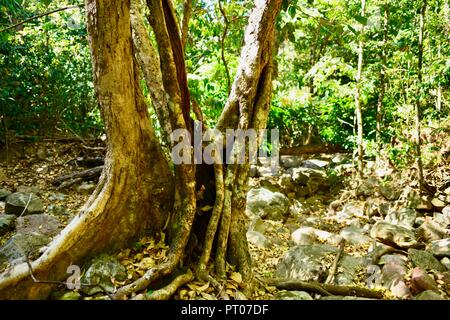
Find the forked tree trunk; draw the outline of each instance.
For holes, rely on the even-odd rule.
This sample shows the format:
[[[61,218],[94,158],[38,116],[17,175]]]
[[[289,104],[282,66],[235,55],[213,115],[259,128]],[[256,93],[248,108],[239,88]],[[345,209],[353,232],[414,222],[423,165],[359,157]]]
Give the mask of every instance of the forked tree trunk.
[[[159,61],[151,46],[140,50],[148,40],[140,16],[136,10],[130,20],[130,0],[87,0],[88,29],[93,59],[95,85],[105,121],[108,138],[108,149],[104,172],[96,190],[80,213],[37,261],[32,263],[33,274],[41,280],[63,280],[68,265],[81,262],[93,254],[109,249],[116,249],[126,244],[146,227],[153,231],[160,231],[165,221],[170,221],[169,232],[171,247],[167,261],[147,271],[140,279],[119,289],[113,296],[118,299],[127,294],[143,290],[155,280],[172,272],[183,259],[196,214],[195,168],[193,164],[175,165],[173,178],[154,133],[138,83],[139,73],[133,58],[135,54],[148,84],[161,126],[167,130],[186,129],[191,131],[190,107],[181,37],[173,8],[170,0],[146,0],[151,13],[149,19],[158,45]],[[218,129],[264,129],[267,121],[272,84],[272,51],[274,40],[275,21],[280,9],[282,0],[261,0],[256,2],[249,19],[237,74],[227,103],[218,124]],[[226,261],[232,262],[243,275],[246,284],[250,287],[252,278],[250,257],[246,237],[246,217],[244,212],[248,182],[249,161],[242,165],[215,165],[216,197],[213,212],[203,239],[204,251],[197,267],[197,277],[212,279],[206,272],[215,237],[218,245],[215,251],[216,273],[225,277]],[[0,298],[44,298],[50,290],[50,285],[32,282],[27,264],[16,267],[0,278]],[[132,43],[131,25],[133,25],[134,52]],[[173,210],[171,217],[165,215]]]
[[[105,161],[105,167],[96,190],[82,209],[39,259],[31,263],[34,275],[40,280],[63,280],[68,276],[66,272],[68,266],[72,264],[81,264],[86,258],[102,251],[117,249],[127,244],[147,228],[154,231],[161,230],[173,202],[173,178],[153,131],[148,113],[137,80],[136,68],[133,60],[129,8],[129,2],[120,0],[88,0],[87,5],[87,21],[93,60],[95,86],[105,122],[108,149]],[[51,289],[49,284],[33,283],[27,264],[20,264],[0,276],[0,298],[9,299],[34,299],[45,298]]]

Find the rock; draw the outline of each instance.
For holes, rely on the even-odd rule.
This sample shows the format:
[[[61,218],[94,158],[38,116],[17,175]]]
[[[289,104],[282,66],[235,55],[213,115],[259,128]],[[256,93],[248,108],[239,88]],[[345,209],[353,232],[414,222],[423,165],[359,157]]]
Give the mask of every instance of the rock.
[[[317,235],[315,233],[315,229],[310,227],[303,227],[294,231],[291,236],[291,240],[296,244],[294,245],[310,245],[315,243],[317,239]]]
[[[294,200],[292,205],[289,208],[289,212],[291,217],[298,217],[302,215],[307,214],[309,211],[300,201],[296,200]]]
[[[450,238],[445,238],[447,239],[444,239],[432,241],[427,245],[427,250],[431,252],[433,255],[438,256],[443,256],[450,257]]]
[[[59,233],[61,225],[58,219],[54,217],[44,214],[37,214],[17,218],[16,225],[16,229],[18,233],[27,234],[33,233],[37,233],[52,237]]]
[[[313,299],[309,293],[302,291],[288,291],[284,290],[276,293],[273,298],[275,300],[313,300]]]
[[[414,233],[410,230],[404,227],[398,225],[394,225],[384,221],[378,221],[372,228],[370,233],[371,237],[385,244],[396,247],[404,248],[408,248],[416,246],[417,244]]]
[[[397,187],[397,188],[391,184],[389,183],[381,183],[379,188],[380,192],[387,200],[392,201],[398,200],[400,198],[402,191],[402,190]]]
[[[13,193],[6,198],[5,213],[8,214],[13,214],[17,216],[21,215],[26,206],[27,208],[23,214],[23,215],[34,214],[39,213],[44,211],[43,203],[36,195],[32,193],[27,193],[17,192]]]
[[[285,169],[296,168],[302,166],[303,160],[301,159],[303,158],[298,156],[282,155],[280,158],[280,162],[281,166]]]
[[[50,238],[44,235],[40,234],[16,234],[3,245],[0,249],[0,268],[6,263],[14,264],[17,262],[24,262],[26,256],[34,255],[38,252],[40,248],[46,245],[50,242]]]
[[[35,186],[18,186],[16,192],[27,193],[33,193],[37,195],[39,195],[42,191],[39,187]]]
[[[276,221],[277,220],[283,220],[287,216],[289,212],[290,202],[288,198],[281,193],[277,192],[273,192],[264,188],[256,188],[250,190],[247,195],[247,202],[246,211],[247,215],[251,218],[257,216],[267,219]]]
[[[6,197],[10,195],[11,193],[9,190],[5,189],[0,189],[0,201],[4,201],[6,198]]]
[[[99,292],[105,292],[113,293],[116,289],[112,279],[116,281],[124,281],[127,277],[127,272],[125,267],[114,257],[106,255],[102,255],[93,259],[90,264],[85,273],[82,277],[81,282],[97,286],[82,286],[82,292],[88,295],[92,295]]]
[[[48,199],[52,201],[64,201],[66,196],[64,194],[60,193],[54,193],[50,195]]]
[[[416,236],[417,240],[421,241],[426,242],[437,240],[439,240],[445,237],[446,235],[446,231],[437,223],[430,219],[426,219],[420,226],[416,231]]]
[[[57,205],[52,204],[47,207],[48,214],[49,213],[56,216],[64,215],[68,215],[70,214],[65,208],[65,207],[58,205]]]
[[[248,231],[246,235],[247,237],[247,241],[252,244],[260,248],[265,248],[269,246],[271,244],[270,243],[266,236],[256,231]]]
[[[440,211],[441,210],[445,207],[446,207],[446,203],[438,198],[433,198],[431,201],[431,203],[436,209]]]
[[[363,234],[363,230],[360,229],[355,227],[348,227],[341,230],[340,235],[341,236],[345,239],[347,243],[354,245],[363,245],[371,242],[372,240],[371,238],[366,235]]]
[[[446,270],[445,266],[440,263],[432,254],[426,251],[413,249],[412,248],[408,250],[408,255],[409,259],[413,262],[414,266],[419,267],[425,270],[433,270],[442,272],[446,271]]]
[[[337,272],[334,279],[335,284],[340,285],[357,285],[358,281],[358,276],[360,272],[366,270],[369,264],[370,260],[364,257],[360,257],[347,255],[343,255],[339,260]]]
[[[332,261],[334,257],[339,251],[337,248],[329,245],[316,244],[314,245],[303,245],[292,248],[281,258],[277,266],[276,273],[276,277],[296,279],[306,281],[321,281],[325,280],[329,266],[325,260]]]
[[[399,282],[404,280],[404,276],[406,275],[407,271],[406,265],[405,265],[401,263],[389,262],[384,265],[381,272],[381,279],[384,287],[388,288],[389,289],[393,286],[397,285],[398,283]]]
[[[435,212],[433,215],[433,221],[438,224],[439,224],[439,226],[443,228],[448,228],[446,227],[450,226],[450,216],[447,216],[441,213],[439,213]]]
[[[433,291],[429,290],[419,293],[416,297],[415,295],[414,300],[447,300],[444,298],[439,294]]]
[[[363,217],[364,215],[364,202],[349,202],[344,205],[342,210],[337,214],[338,218],[342,219],[346,220],[345,219],[353,217]]]
[[[450,219],[450,205],[448,205],[442,209],[442,214],[448,218]]]
[[[302,167],[306,168],[311,169],[321,170],[326,168],[328,166],[329,162],[321,160],[314,159],[310,159],[302,162]]]
[[[431,202],[428,197],[421,197],[419,202],[416,208],[416,210],[423,211],[429,211],[433,210],[433,206]]]
[[[397,280],[393,282],[389,288],[390,292],[391,290],[392,295],[400,299],[410,299],[412,295],[410,290],[405,281],[401,280]]]
[[[422,269],[418,267],[417,267],[412,270],[411,279],[411,287],[414,292],[417,293],[428,290],[439,292],[439,290],[437,284],[434,279],[430,276]]]
[[[89,195],[95,190],[96,186],[95,184],[85,183],[82,184],[76,188],[76,190],[77,192],[82,194]]]
[[[414,225],[417,214],[415,209],[405,208],[404,208],[397,211],[392,211],[387,214],[385,218],[385,221],[389,222],[391,224],[402,226],[410,229]]]
[[[315,235],[316,233],[318,239],[322,242],[326,242],[328,244],[338,246],[341,242],[343,240],[342,236],[336,234],[321,230],[317,229],[315,229]]]
[[[378,179],[374,177],[370,177],[367,179],[362,181],[358,186],[356,190],[356,195],[359,196],[368,197],[373,196],[375,192],[378,187],[379,183]]]
[[[62,295],[59,300],[80,300],[81,298],[81,294],[77,292],[73,291],[69,292],[68,292]]]
[[[1,214],[0,217],[0,237],[7,233],[8,232],[14,230],[15,222],[15,221],[17,217],[14,215],[9,215]]]
[[[441,264],[445,266],[447,270],[450,270],[450,259],[448,257],[444,257],[440,262],[441,262]]]
[[[248,231],[254,231],[264,234],[268,228],[269,227],[266,222],[259,217],[255,217],[250,223]]]

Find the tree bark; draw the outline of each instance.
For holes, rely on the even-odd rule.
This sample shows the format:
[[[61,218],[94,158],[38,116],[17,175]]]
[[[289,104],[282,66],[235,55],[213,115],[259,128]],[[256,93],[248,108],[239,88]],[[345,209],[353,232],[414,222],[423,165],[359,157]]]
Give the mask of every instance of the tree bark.
[[[355,108],[357,127],[357,141],[358,157],[357,161],[358,169],[358,174],[360,178],[364,178],[364,165],[363,134],[363,119],[361,103],[361,85],[363,64],[364,44],[363,38],[364,32],[364,26],[362,23],[359,36],[358,61],[356,80],[355,101]],[[361,16],[364,17],[365,15],[366,0],[361,0]]]
[[[376,147],[377,145],[376,162],[377,166],[381,165],[380,164],[380,160],[382,147],[381,134],[382,127],[383,109],[383,102],[386,90],[386,81],[387,59],[387,47],[388,39],[389,17],[389,3],[385,1],[384,5],[383,32],[383,43],[381,53],[381,60],[380,83],[380,90],[377,104],[376,117]]]
[[[422,74],[423,62],[423,45],[425,26],[425,17],[427,9],[427,0],[423,0],[420,12],[419,22],[418,57],[418,78],[416,99],[415,108],[415,126],[416,142],[415,140],[416,148],[416,156],[417,174],[419,185],[421,190],[424,190],[425,188],[421,150],[421,126],[420,122],[421,114],[421,108],[422,82],[423,78]]]
[[[100,252],[121,248],[138,236],[147,228],[153,232],[161,230],[173,202],[173,178],[153,131],[148,113],[138,83],[138,78],[132,52],[129,1],[119,0],[88,0],[86,4],[88,30],[94,69],[94,83],[104,119],[107,136],[107,151],[104,169],[96,190],[79,213],[50,245],[39,259],[31,263],[34,275],[40,280],[65,280],[67,267],[72,264],[80,264],[88,257]],[[33,282],[27,264],[20,264],[0,276],[0,298],[15,299],[35,299],[46,298],[53,285]]]

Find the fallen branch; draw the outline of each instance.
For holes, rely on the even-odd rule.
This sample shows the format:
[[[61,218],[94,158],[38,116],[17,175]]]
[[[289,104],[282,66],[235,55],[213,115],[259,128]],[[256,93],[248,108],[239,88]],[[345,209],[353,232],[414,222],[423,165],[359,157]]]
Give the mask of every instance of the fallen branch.
[[[381,299],[385,296],[382,291],[353,286],[342,286],[327,284],[323,284],[316,282],[310,282],[297,280],[285,279],[265,279],[263,280],[267,285],[274,286],[281,290],[296,290],[307,291],[317,293],[324,295],[355,296],[376,299]]]
[[[132,300],[167,300],[174,295],[177,289],[183,285],[193,280],[194,276],[191,270],[188,270],[188,272],[177,277],[168,285],[149,294],[139,294],[132,298]]]
[[[327,278],[325,282],[325,284],[332,284],[333,280],[334,280],[335,274],[337,270],[337,266],[342,255],[344,251],[345,245],[345,239],[342,239],[340,243],[339,244],[339,251],[336,256],[331,267]]]
[[[63,182],[70,180],[81,179],[81,180],[76,181],[78,182],[84,180],[90,180],[97,179],[100,175],[103,169],[103,166],[98,166],[84,171],[62,176],[57,177],[52,183],[55,186],[62,186]],[[64,185],[65,188],[69,185]],[[74,183],[70,184],[71,185]]]

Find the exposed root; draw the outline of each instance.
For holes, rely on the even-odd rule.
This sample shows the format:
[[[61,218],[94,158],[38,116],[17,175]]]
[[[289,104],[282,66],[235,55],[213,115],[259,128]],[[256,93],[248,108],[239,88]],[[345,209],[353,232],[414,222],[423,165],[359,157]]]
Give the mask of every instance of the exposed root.
[[[325,284],[330,284],[333,282],[339,261],[341,257],[344,252],[345,244],[345,239],[342,239],[340,243],[339,244],[339,251],[336,256],[331,267],[327,278],[325,282]]]
[[[194,276],[190,268],[187,273],[181,275],[175,278],[170,284],[163,288],[159,289],[155,291],[150,294],[139,294],[132,298],[132,300],[167,300],[171,298],[174,294],[178,288],[187,283],[188,283],[194,279]]]
[[[216,198],[212,214],[210,219],[205,237],[204,243],[204,247],[202,255],[199,261],[198,268],[198,272],[205,272],[210,256],[213,244],[214,239],[217,229],[222,212],[223,209],[224,195],[223,166],[221,164],[217,164],[214,166],[215,172]]]
[[[378,290],[373,290],[365,288],[353,286],[340,286],[328,284],[322,284],[315,282],[310,282],[297,280],[283,279],[266,279],[262,280],[268,285],[273,286],[281,290],[299,290],[312,292],[328,296],[334,295],[345,296],[353,296],[369,298],[376,299],[383,299],[384,295],[382,291]]]

